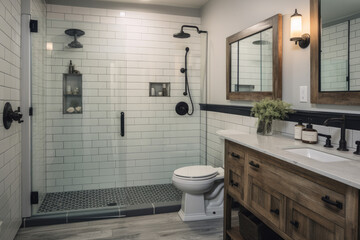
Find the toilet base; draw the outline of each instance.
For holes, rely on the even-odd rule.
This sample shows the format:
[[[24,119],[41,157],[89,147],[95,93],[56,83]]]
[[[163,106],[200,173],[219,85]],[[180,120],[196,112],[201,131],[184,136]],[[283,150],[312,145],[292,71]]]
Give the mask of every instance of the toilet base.
[[[178,213],[180,217],[183,221],[196,221],[210,219],[223,218],[223,208],[224,190],[223,188],[224,184],[222,181],[216,184],[215,183],[212,190],[206,194],[194,195],[187,193],[183,193],[182,200],[181,209]]]
[[[220,208],[216,210],[216,213],[218,214],[213,214],[212,212],[208,214],[189,214],[191,213],[185,214],[184,211],[181,209],[178,213],[179,217],[185,222],[190,221],[196,221],[214,219],[223,218],[223,208],[220,209]],[[215,211],[215,209],[213,210]]]

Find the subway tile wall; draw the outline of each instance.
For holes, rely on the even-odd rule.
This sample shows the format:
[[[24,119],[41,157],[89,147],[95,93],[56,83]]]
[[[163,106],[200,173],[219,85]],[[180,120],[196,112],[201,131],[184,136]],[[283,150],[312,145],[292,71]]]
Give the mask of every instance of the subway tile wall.
[[[351,90],[358,91],[360,90],[360,18],[357,18],[350,21],[350,74],[350,82]]]
[[[185,39],[175,39],[172,35],[180,31],[180,27],[184,24],[201,25],[200,18],[140,12],[125,11],[125,17],[121,10],[99,9],[53,5],[47,5],[47,42],[53,43],[53,51],[47,51],[46,76],[46,178],[47,192],[56,192],[140,185],[170,183],[173,171],[178,167],[200,163],[200,109],[199,111],[201,72],[201,39],[197,33],[190,30],[191,38]],[[70,59],[83,76],[83,115],[62,115],[62,85],[63,73],[67,72]],[[189,102],[188,98],[183,96],[184,86],[184,76],[179,70],[184,67],[185,47],[190,47],[188,67],[189,81],[195,107],[194,116],[178,116],[175,112],[175,104],[181,101]],[[149,97],[149,82],[171,82],[171,97]],[[85,31],[85,35],[77,39],[85,46],[81,49],[71,49],[66,46],[74,39],[65,35],[64,31],[70,28],[77,28]],[[120,137],[120,114],[125,111],[125,138]]]
[[[232,91],[271,91],[272,87],[272,28],[257,34],[246,38],[231,44],[231,87]],[[237,85],[239,80],[239,86]]]
[[[208,135],[207,146],[207,156],[208,164],[218,167],[223,166],[224,154],[224,140],[219,137],[216,133],[217,130],[233,129],[247,133],[256,134],[256,129],[257,119],[252,117],[243,116],[223,113],[211,112],[207,112],[208,118],[207,137]],[[294,127],[296,123],[285,121],[275,121],[275,134],[281,134],[285,136],[294,137]],[[329,127],[318,125],[314,125],[314,129],[318,130],[319,133],[328,134],[332,136],[332,143],[334,147],[338,147],[338,143],[340,139],[340,128]],[[347,130],[346,135],[348,145],[351,151],[355,151],[355,141],[360,140],[360,131],[351,130]],[[319,144],[325,144],[325,138],[319,138]],[[202,111],[202,114],[205,115],[206,111]]]
[[[323,28],[321,41],[322,49],[321,62],[322,90],[327,91],[335,91],[333,90],[342,91],[348,89],[348,83],[345,78],[348,74],[348,57],[350,60],[350,90],[355,91],[360,90],[360,37],[360,18],[350,20],[349,24],[347,21]],[[348,42],[350,39],[350,46]]]
[[[13,239],[21,223],[20,186],[20,163],[21,156],[20,133],[20,124],[14,123],[9,130],[5,130],[2,120],[0,122],[0,239],[3,240]],[[20,33],[21,29],[20,27],[21,11],[20,0],[0,0],[0,109],[0,119],[3,119],[3,108],[6,102],[10,102],[15,109],[20,105]]]

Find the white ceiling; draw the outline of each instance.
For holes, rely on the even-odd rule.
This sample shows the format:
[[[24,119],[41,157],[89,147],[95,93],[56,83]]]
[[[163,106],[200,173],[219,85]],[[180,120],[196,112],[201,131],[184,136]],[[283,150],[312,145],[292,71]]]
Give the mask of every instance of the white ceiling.
[[[104,1],[108,2],[127,3],[145,4],[154,5],[159,5],[177,7],[193,8],[198,9],[204,5],[210,0],[96,0],[94,1],[104,2]]]

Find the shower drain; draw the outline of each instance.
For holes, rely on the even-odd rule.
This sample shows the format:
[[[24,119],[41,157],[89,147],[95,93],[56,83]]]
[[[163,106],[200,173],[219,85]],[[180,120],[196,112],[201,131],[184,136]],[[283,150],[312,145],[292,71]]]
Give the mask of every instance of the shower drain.
[[[117,203],[113,202],[111,203],[107,203],[107,206],[117,206]]]

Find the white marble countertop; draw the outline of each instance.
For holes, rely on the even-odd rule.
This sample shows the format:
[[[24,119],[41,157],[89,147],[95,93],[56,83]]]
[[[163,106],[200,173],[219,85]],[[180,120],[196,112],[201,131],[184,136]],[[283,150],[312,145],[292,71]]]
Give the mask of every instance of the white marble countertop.
[[[221,130],[216,132],[221,138],[226,139],[244,146],[269,155],[292,164],[303,168],[351,186],[360,189],[360,156],[353,154],[353,151],[345,152],[341,152],[333,148],[327,148],[323,147],[323,144],[306,144],[292,138],[281,135],[265,136],[255,134],[243,133],[236,130]],[[309,148],[345,158],[351,161],[331,162],[321,162],[297,154],[284,151],[290,148]]]

